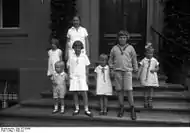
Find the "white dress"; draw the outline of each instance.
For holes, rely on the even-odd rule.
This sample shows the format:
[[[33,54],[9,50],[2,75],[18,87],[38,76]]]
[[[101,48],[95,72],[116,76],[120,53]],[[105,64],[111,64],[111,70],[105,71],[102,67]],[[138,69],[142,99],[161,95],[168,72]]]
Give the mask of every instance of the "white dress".
[[[75,27],[72,27],[68,30],[67,35],[67,39],[68,37],[70,41],[69,41],[67,45],[68,45],[68,57],[70,57],[74,52],[72,49],[73,44],[76,40],[80,40],[83,44],[84,48],[82,52],[85,53],[86,53],[86,48],[85,39],[88,35],[88,34],[87,30],[83,27],[80,26],[77,31]]]
[[[77,57],[74,53],[72,56],[68,61],[67,64],[69,66],[70,76],[70,86],[69,91],[88,91],[88,86],[86,82],[86,66],[90,65],[90,62],[86,54],[81,53],[79,57]]]
[[[97,79],[96,90],[96,94],[99,95],[112,95],[112,86],[110,76],[110,70],[108,65],[107,65],[104,67],[103,67],[100,65],[96,67],[94,71],[97,73]]]
[[[47,75],[49,76],[54,74],[55,72],[55,66],[54,66],[56,62],[61,60],[60,56],[61,57],[62,56],[62,52],[61,49],[52,50],[52,49],[48,51],[48,58],[49,56],[48,61],[48,66]]]
[[[156,58],[152,57],[153,58],[149,59],[145,57],[140,63],[140,64],[142,67],[142,69],[140,77],[140,81],[143,86],[153,86],[158,87],[159,85],[158,79],[157,72],[151,73],[150,70],[155,69],[155,67],[159,65],[159,63]]]

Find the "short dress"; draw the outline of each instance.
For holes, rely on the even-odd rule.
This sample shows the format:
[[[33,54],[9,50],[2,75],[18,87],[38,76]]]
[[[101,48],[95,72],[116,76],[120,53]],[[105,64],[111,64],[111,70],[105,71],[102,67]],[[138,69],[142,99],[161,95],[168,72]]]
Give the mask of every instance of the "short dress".
[[[62,50],[60,49],[52,50],[52,49],[48,51],[48,58],[49,56],[48,61],[48,65],[47,76],[50,76],[55,73],[55,64],[56,62],[61,60],[60,57],[61,55],[62,57]]]
[[[94,71],[97,73],[97,77],[96,88],[96,94],[99,95],[112,95],[112,86],[110,76],[110,70],[108,65],[107,65],[104,67],[103,67],[100,65],[98,65],[95,69]]]
[[[86,54],[81,53],[79,57],[76,56],[76,54],[73,54],[71,58],[70,57],[67,63],[68,67],[69,65],[70,77],[70,84],[69,91],[88,91],[88,86],[86,80],[86,66],[90,65],[90,62]]]
[[[140,81],[142,86],[147,86],[158,87],[159,85],[158,79],[157,72],[151,73],[150,70],[155,69],[155,67],[159,65],[159,63],[156,58],[152,57],[153,58],[149,59],[145,57],[145,58],[141,60],[140,64],[142,67],[142,69],[140,77]]]

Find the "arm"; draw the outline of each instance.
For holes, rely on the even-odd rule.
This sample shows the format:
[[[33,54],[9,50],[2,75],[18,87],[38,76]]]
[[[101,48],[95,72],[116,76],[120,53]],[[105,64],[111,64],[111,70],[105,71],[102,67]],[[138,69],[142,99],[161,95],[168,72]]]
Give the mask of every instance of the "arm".
[[[112,47],[110,54],[109,60],[108,63],[111,70],[113,69],[114,63],[114,51]]]
[[[160,71],[159,70],[159,62],[156,60],[155,68],[149,71],[152,73]]]
[[[137,74],[137,80],[140,78],[142,71],[143,66],[141,64]]]
[[[60,50],[60,59],[62,62],[62,50]]]
[[[86,50],[86,53],[88,57],[90,56],[90,52],[89,41],[88,37],[85,37]]]
[[[70,40],[68,37],[67,37],[65,49],[65,60],[68,60],[68,45],[70,44],[68,44]]]
[[[131,50],[132,54],[132,64],[134,72],[137,72],[138,70],[137,56],[136,53],[135,49],[132,47],[132,52]]]

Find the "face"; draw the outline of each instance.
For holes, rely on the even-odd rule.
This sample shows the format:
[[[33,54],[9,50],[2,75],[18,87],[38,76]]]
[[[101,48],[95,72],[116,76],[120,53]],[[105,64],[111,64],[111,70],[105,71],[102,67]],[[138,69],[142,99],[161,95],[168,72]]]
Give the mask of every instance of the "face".
[[[127,40],[127,36],[120,36],[119,39],[119,43],[121,46],[125,45],[128,39]]]
[[[74,49],[76,55],[79,56],[81,53],[81,48],[82,50],[81,46],[75,46]]]
[[[153,53],[146,53],[146,58],[151,59],[153,57]]]
[[[75,16],[73,19],[73,26],[75,27],[79,27],[80,23],[80,22],[79,18]]]
[[[55,65],[55,70],[57,73],[61,73],[63,70],[63,66],[59,65]]]
[[[100,65],[104,67],[105,65],[106,67],[107,61],[105,58],[100,58]]]
[[[55,49],[58,47],[53,43],[52,44],[52,48]]]

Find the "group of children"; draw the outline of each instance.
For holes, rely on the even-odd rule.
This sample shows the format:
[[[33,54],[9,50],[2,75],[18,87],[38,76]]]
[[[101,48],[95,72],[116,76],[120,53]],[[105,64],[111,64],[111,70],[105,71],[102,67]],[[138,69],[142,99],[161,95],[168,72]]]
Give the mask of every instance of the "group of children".
[[[114,88],[117,93],[119,105],[119,111],[117,116],[121,118],[124,114],[124,92],[127,92],[130,107],[131,119],[136,121],[136,114],[134,106],[132,76],[133,72],[137,74],[137,79],[140,79],[141,86],[144,86],[144,108],[153,108],[152,102],[153,88],[159,86],[158,81],[157,72],[159,69],[158,65],[159,65],[158,61],[153,56],[154,50],[150,42],[146,44],[145,51],[146,49],[145,56],[139,63],[140,67],[139,70],[137,60],[135,49],[128,42],[129,38],[129,34],[126,30],[119,31],[117,41],[118,39],[118,43],[111,50],[109,58],[106,54],[101,54],[99,59],[99,63],[94,70],[96,74],[96,92],[97,96],[100,96],[100,115],[107,115],[108,109],[108,96],[112,95],[113,91],[111,77],[113,77],[115,81],[115,88]],[[49,58],[48,73],[47,73],[51,80],[53,85],[53,97],[55,101],[53,113],[59,112],[58,105],[60,100],[61,108],[60,113],[64,113],[64,98],[67,91],[66,86],[66,81],[70,82],[69,83],[69,91],[73,91],[73,96],[75,108],[73,115],[77,115],[80,111],[78,99],[78,95],[82,94],[84,105],[85,114],[91,117],[94,115],[89,111],[88,104],[88,98],[87,94],[88,88],[88,77],[87,79],[88,72],[87,68],[90,63],[89,59],[85,52],[83,52],[84,44],[79,40],[75,41],[72,46],[73,52],[69,56],[66,65],[68,69],[68,75],[65,71],[65,65],[62,59],[62,53],[58,46],[58,42],[55,38],[51,40],[52,45],[52,49],[48,51]]]

